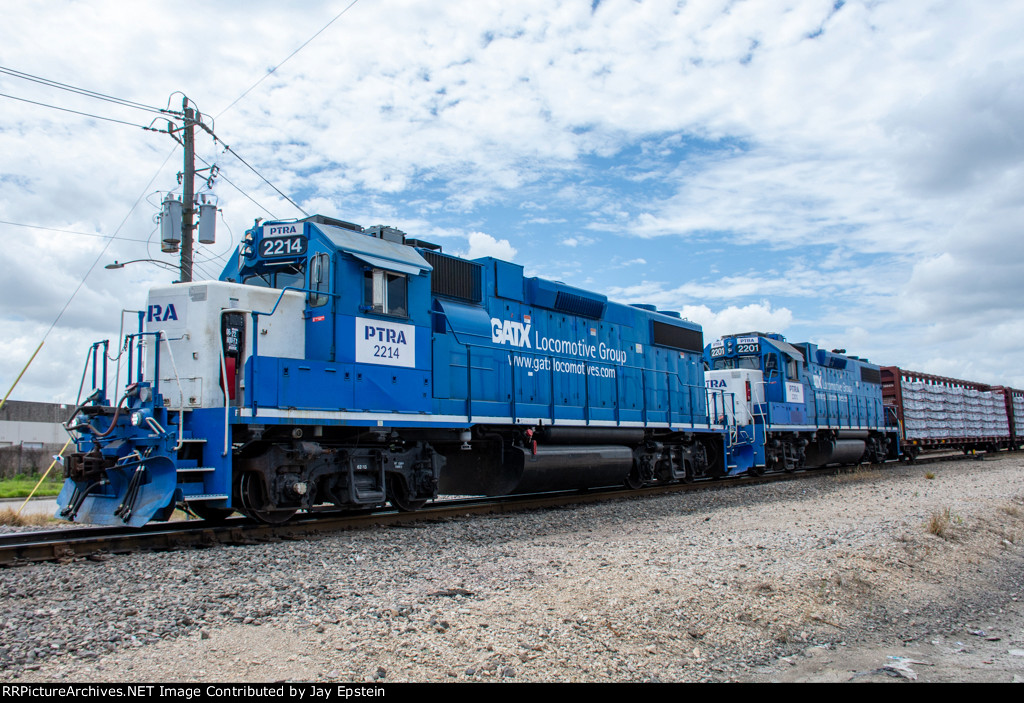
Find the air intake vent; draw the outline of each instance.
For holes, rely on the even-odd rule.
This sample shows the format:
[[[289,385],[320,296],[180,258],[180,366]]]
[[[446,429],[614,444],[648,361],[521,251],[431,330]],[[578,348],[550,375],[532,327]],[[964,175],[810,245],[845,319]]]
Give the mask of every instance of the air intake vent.
[[[444,296],[471,303],[478,303],[482,300],[481,287],[481,272],[482,268],[479,264],[431,251],[421,251],[422,255],[433,267],[431,282],[431,292],[436,295]]]
[[[881,374],[879,369],[868,367],[861,367],[861,379],[863,382],[875,384],[881,384]]]
[[[600,318],[604,311],[605,303],[601,301],[590,299],[571,293],[564,291],[558,291],[556,297],[554,305],[554,309],[576,315],[593,318]]]
[[[675,326],[657,321],[653,321],[652,337],[654,344],[691,352],[702,353],[704,349],[702,331]]]

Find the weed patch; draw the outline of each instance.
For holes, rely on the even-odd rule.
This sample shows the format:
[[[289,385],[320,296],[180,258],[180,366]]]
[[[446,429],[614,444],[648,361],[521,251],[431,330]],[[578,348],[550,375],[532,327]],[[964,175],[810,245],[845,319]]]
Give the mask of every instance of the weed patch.
[[[1024,508],[1012,503],[1009,503],[999,507],[1000,511],[1009,516],[1015,518],[1024,518]]]
[[[954,525],[961,525],[963,521],[962,517],[953,512],[947,507],[940,511],[934,512],[926,524],[926,528],[929,533],[947,540],[952,537],[951,528]]]
[[[839,472],[834,476],[834,480],[841,483],[865,481],[869,481],[877,479],[882,474],[879,470],[870,466],[860,465],[852,469],[843,470]]]
[[[44,514],[27,514],[19,515],[16,509],[10,508],[5,508],[0,511],[0,525],[11,526],[43,526],[55,521],[50,515]]]

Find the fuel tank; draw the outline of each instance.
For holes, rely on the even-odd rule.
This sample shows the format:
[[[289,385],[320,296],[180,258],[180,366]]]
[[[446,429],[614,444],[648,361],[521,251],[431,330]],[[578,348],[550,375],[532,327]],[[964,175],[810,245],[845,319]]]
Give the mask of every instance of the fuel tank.
[[[446,466],[441,476],[439,492],[448,495],[484,495],[491,496],[576,489],[623,484],[633,465],[633,453],[630,447],[619,445],[542,445],[535,447],[506,447],[502,452],[465,452],[448,455]]]

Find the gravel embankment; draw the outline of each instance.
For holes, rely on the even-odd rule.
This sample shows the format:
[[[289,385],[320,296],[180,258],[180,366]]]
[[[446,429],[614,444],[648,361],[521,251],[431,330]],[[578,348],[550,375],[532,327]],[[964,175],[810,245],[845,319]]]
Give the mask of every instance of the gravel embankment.
[[[1014,454],[984,460],[891,468],[756,487],[737,487],[571,508],[344,533],[315,539],[10,568],[0,577],[0,679],[95,681],[480,681],[877,680],[900,672],[881,668],[894,662],[925,680],[1010,681],[1024,676],[1024,459]],[[927,522],[944,514],[949,518],[944,537],[928,533]]]

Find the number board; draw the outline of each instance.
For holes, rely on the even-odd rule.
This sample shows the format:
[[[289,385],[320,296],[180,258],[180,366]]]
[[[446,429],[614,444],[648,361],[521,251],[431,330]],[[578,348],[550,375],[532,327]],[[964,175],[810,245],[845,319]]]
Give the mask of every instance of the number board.
[[[736,340],[736,354],[757,354],[760,350],[759,340],[758,337],[738,337]]]
[[[261,240],[259,246],[259,256],[265,258],[300,256],[305,254],[307,249],[307,238],[302,235],[292,235],[294,236],[274,237],[269,237]]]

